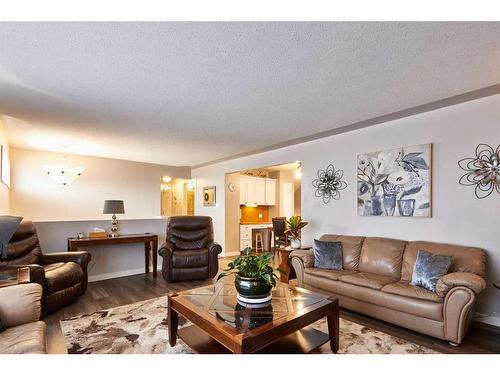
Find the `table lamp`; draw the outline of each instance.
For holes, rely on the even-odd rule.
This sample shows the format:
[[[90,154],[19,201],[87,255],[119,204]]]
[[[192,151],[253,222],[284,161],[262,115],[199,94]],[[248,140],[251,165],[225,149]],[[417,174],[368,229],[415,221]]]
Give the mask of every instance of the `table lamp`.
[[[123,200],[105,200],[104,205],[103,214],[112,214],[112,218],[111,237],[114,238],[119,236],[118,230],[119,229],[116,218],[116,214],[124,214],[124,204]]]

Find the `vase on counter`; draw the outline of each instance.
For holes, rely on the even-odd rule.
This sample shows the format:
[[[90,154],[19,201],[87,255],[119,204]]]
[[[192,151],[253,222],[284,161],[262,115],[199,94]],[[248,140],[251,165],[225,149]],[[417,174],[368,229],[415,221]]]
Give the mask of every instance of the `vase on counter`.
[[[290,243],[290,247],[294,249],[300,249],[301,247],[301,240],[296,238],[295,238],[293,239],[292,239]]]

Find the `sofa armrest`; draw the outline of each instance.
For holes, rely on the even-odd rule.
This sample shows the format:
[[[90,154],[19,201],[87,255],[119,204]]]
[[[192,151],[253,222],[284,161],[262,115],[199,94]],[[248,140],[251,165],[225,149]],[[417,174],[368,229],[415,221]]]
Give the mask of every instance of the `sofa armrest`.
[[[67,263],[68,262],[73,262],[79,264],[85,273],[87,272],[87,268],[89,263],[91,259],[91,253],[84,251],[75,251],[71,252],[66,252],[50,253],[41,255],[40,260],[40,264],[44,265],[49,264],[61,262]]]
[[[298,287],[304,287],[304,269],[307,268],[313,267],[314,263],[314,258],[312,250],[293,250],[289,256],[290,262],[295,271],[297,277]]]
[[[459,286],[468,288],[472,290],[475,294],[479,294],[483,290],[486,288],[486,281],[481,277],[472,273],[466,272],[453,272],[445,275],[439,279],[436,285],[436,293],[441,297],[445,297],[448,292],[452,289]]]
[[[305,268],[313,267],[314,265],[314,258],[313,251],[311,250],[295,250],[290,253],[290,259],[292,260],[295,258],[299,258],[302,262]]]
[[[171,256],[173,252],[176,248],[174,244],[170,242],[167,242],[163,243],[158,251],[159,251],[159,255],[163,257],[171,257]]]
[[[43,293],[42,288],[39,284],[33,283],[26,284],[22,284],[14,285],[0,289],[0,318],[6,327],[12,327],[32,322],[35,322],[39,320],[41,312],[41,301]]]

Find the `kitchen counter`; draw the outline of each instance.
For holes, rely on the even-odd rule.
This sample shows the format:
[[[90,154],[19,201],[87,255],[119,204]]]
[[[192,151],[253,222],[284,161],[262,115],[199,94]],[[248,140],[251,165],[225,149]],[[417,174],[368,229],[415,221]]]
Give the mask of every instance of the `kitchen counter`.
[[[240,225],[272,225],[272,222],[240,222]]]

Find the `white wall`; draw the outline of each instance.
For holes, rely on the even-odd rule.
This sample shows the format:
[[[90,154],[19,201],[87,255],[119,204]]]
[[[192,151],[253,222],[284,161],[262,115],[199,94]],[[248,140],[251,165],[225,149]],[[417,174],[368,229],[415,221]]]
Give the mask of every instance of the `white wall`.
[[[297,160],[302,160],[302,216],[310,223],[303,235],[303,241],[310,244],[313,238],[325,233],[332,233],[389,237],[410,240],[426,240],[483,247],[488,253],[489,271],[489,286],[493,280],[500,280],[500,250],[498,217],[500,210],[500,196],[496,193],[486,199],[480,200],[476,199],[472,188],[464,187],[457,183],[462,173],[456,163],[463,157],[472,157],[478,143],[489,143],[495,148],[500,142],[500,94],[485,98],[393,121],[367,128],[322,139],[192,170],[192,177],[198,179],[197,187],[199,196],[203,186],[216,185],[217,193],[217,207],[203,207],[201,201],[197,201],[197,214],[211,215],[214,219],[216,240],[224,244],[224,174],[233,171],[291,162]],[[433,142],[433,218],[367,217],[357,216],[356,177],[357,154],[397,147]],[[324,205],[320,198],[316,198],[311,183],[319,168],[324,169],[331,162],[337,169],[343,169],[348,187],[341,192],[341,200]],[[500,293],[490,286],[479,298],[478,311],[487,315],[500,310]],[[500,325],[500,316],[487,321]]]
[[[25,217],[35,221],[43,252],[66,251],[66,241],[68,237],[75,237],[77,232],[87,233],[95,227],[101,227],[109,230],[111,226],[110,215],[102,215],[104,199],[124,199],[125,215],[118,215],[121,233],[143,233],[148,232],[159,235],[161,243],[165,238],[166,220],[157,218],[161,211],[160,176],[167,175],[173,177],[190,178],[190,167],[174,167],[102,158],[72,155],[68,155],[68,164],[85,167],[85,173],[71,184],[66,186],[59,185],[43,172],[42,165],[61,162],[61,154],[48,152],[11,148],[12,175],[10,201],[11,214]],[[144,272],[144,259],[143,244],[131,244],[88,249],[93,256],[89,273],[91,281],[101,279],[122,276]]]

